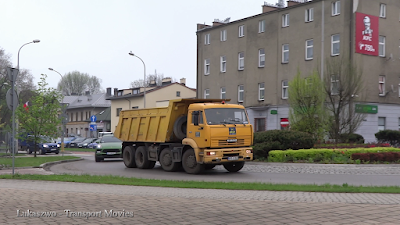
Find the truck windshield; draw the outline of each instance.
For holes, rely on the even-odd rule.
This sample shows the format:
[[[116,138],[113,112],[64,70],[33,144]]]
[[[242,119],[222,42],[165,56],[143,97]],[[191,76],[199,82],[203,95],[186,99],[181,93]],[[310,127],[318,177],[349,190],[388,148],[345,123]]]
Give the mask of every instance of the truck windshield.
[[[205,113],[207,124],[211,125],[222,124],[248,124],[248,122],[246,114],[244,109],[236,108],[211,108],[209,109],[205,109]]]

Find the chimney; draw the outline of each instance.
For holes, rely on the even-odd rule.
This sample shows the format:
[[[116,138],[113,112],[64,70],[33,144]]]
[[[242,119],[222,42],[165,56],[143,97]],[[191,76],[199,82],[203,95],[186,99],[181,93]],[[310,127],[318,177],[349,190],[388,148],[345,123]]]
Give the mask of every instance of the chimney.
[[[213,27],[218,26],[223,24],[223,23],[216,21],[213,22]]]
[[[265,2],[263,6],[262,4],[262,13],[264,13],[276,10],[277,9],[276,7]]]
[[[165,84],[170,84],[172,80],[170,77],[165,77],[167,78],[163,78],[162,81],[162,86],[167,85]]]
[[[107,96],[111,96],[111,87],[109,87],[105,90],[107,90],[106,95]]]
[[[181,78],[180,81],[180,83],[186,86],[186,78]]]
[[[150,87],[154,87],[158,85],[157,84],[155,80],[150,80],[149,85]]]
[[[287,3],[287,7],[288,7],[292,6],[297,5],[302,3],[294,0],[288,0]]]
[[[118,92],[118,88],[114,88],[114,96],[117,96]]]

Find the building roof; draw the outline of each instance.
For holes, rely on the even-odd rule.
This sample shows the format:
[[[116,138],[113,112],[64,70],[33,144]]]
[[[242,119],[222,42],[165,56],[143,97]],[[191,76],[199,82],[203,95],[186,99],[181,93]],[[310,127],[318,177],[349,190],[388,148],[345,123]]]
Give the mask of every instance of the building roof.
[[[64,96],[63,103],[69,103],[68,109],[79,108],[83,108],[92,107],[96,108],[101,107],[110,107],[112,103],[108,100],[106,100],[106,93],[102,93],[100,94],[87,95],[77,96]]]
[[[165,88],[176,84],[187,88],[193,91],[196,91],[196,89],[187,87],[186,85],[176,82],[172,83],[171,83],[164,85],[156,87],[150,90],[146,90],[146,94],[149,93]],[[136,97],[140,97],[144,95],[144,92],[141,92],[137,94],[128,94],[120,96],[109,96],[105,98],[108,100],[122,99]],[[134,89],[138,89],[136,88],[132,88],[132,90]]]
[[[111,121],[111,107],[109,107],[100,112],[96,114],[95,113],[97,120],[98,121]],[[85,122],[91,122],[91,120],[90,119],[86,119]]]

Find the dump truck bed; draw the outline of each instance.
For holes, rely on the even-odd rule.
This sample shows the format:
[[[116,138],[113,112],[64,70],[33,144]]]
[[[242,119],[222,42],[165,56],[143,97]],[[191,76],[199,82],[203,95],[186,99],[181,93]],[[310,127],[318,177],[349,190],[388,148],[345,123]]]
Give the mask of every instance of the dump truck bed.
[[[175,121],[182,116],[187,116],[189,105],[195,103],[205,103],[220,102],[224,100],[220,99],[177,99],[175,100],[170,100],[168,107],[152,108],[140,109],[124,110],[120,112],[118,124],[114,133],[114,136],[125,142],[146,142],[155,143],[174,142],[179,141],[177,137],[174,134],[173,130]]]

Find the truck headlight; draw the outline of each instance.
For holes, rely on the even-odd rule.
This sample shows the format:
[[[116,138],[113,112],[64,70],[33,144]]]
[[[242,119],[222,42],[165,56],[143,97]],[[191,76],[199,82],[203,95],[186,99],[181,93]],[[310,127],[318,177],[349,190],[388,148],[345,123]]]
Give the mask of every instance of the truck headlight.
[[[252,150],[246,150],[247,155],[248,154],[252,153]]]
[[[60,144],[57,144],[57,147],[60,147]]]
[[[49,146],[45,144],[44,143],[43,147],[46,148]]]
[[[213,152],[207,152],[207,155],[216,155],[216,152],[212,151]]]
[[[101,148],[101,147],[100,143],[98,146],[97,144],[97,148]]]

